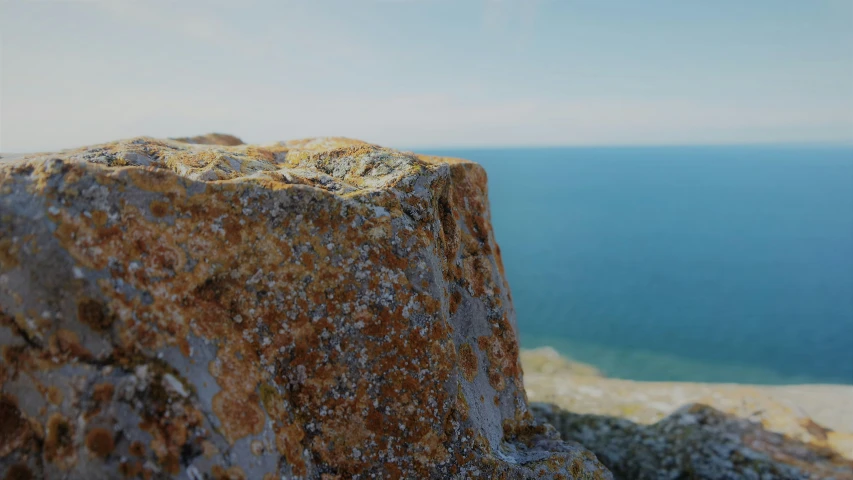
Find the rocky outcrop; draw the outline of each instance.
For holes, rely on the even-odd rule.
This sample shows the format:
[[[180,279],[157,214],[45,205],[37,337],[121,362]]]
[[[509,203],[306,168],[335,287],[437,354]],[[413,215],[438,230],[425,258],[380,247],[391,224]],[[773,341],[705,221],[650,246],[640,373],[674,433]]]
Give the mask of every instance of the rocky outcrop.
[[[593,450],[599,459],[612,471],[616,478],[641,480],[680,479],[724,480],[731,479],[791,480],[853,480],[853,462],[825,445],[806,443],[766,429],[759,423],[727,414],[703,404],[686,405],[659,422],[651,425],[638,424],[618,417],[571,413],[549,404],[532,404],[537,418],[554,425],[566,440],[578,442]]]
[[[526,400],[519,361],[514,310],[489,219],[485,171],[467,161],[414,155],[346,139],[315,139],[260,146],[215,146],[141,138],[0,163],[0,389],[0,478],[321,478],[611,478],[590,451],[559,440],[553,429],[534,422]]]
[[[521,352],[527,395],[533,403],[534,416],[553,424],[566,440],[578,442],[591,449],[617,478],[634,479],[683,478],[710,479],[853,479],[853,387],[822,385],[796,386],[767,386],[661,382],[642,382],[599,377],[546,348]]]

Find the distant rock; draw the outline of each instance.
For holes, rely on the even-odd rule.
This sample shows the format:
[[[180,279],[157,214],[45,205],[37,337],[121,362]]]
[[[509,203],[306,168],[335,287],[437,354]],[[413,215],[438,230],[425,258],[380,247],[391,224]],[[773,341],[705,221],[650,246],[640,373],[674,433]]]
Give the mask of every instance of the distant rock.
[[[536,417],[555,426],[566,440],[578,442],[593,450],[597,456],[613,473],[616,478],[642,480],[677,479],[725,480],[732,479],[781,480],[853,480],[853,462],[824,445],[806,443],[766,429],[759,423],[736,417],[702,404],[686,405],[662,420],[652,425],[637,424],[622,418],[566,412],[552,405],[534,403],[533,407]]]
[[[172,140],[190,144],[214,145],[227,146],[233,146],[244,145],[243,141],[237,137],[229,134],[213,133],[191,137],[186,137],[176,138]]]
[[[591,449],[617,478],[636,479],[680,478],[691,479],[853,479],[853,387],[837,385],[767,386],[711,384],[677,382],[644,382],[604,378],[575,373],[568,369],[540,369],[541,355],[522,350],[525,388],[537,418],[553,424],[566,440],[578,442]]]
[[[514,310],[490,222],[484,169],[472,162],[404,153],[344,138],[313,139],[262,146],[209,146],[147,137],[0,163],[0,478],[182,478],[186,479],[361,478],[613,478],[587,449],[560,440],[555,431],[532,420],[522,383]]]

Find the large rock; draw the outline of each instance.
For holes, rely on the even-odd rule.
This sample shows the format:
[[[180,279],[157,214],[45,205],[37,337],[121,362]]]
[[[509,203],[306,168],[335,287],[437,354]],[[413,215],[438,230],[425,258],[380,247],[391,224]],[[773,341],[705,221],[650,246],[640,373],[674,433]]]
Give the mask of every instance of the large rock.
[[[553,429],[533,422],[522,383],[514,311],[490,223],[484,170],[472,162],[404,153],[346,139],[305,140],[265,146],[213,146],[141,138],[0,164],[0,344],[2,348],[0,412],[0,476],[7,478],[270,478],[520,478],[525,477],[612,478],[588,450],[559,440]]]

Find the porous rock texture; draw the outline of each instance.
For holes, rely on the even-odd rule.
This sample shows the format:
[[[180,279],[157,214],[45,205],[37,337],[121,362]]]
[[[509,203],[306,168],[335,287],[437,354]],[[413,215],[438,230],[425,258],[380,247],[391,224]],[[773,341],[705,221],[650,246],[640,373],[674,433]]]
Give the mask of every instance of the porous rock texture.
[[[140,138],[0,163],[0,347],[0,478],[116,478],[263,479],[286,478],[612,478],[593,454],[576,444],[560,441],[553,428],[533,422],[522,383],[513,306],[490,223],[484,169],[471,162],[404,153],[340,137],[286,142],[265,146],[225,146]]]

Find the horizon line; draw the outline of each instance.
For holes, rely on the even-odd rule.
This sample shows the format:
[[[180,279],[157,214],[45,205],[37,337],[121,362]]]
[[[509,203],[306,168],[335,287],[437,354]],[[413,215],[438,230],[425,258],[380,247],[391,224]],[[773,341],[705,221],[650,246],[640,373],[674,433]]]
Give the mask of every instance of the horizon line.
[[[483,145],[431,146],[425,145],[413,147],[392,147],[401,150],[409,151],[426,150],[472,150],[517,149],[557,149],[580,148],[622,148],[629,149],[652,148],[680,148],[684,147],[697,148],[753,147],[811,147],[834,148],[853,148],[853,140],[848,141],[816,142],[754,142],[732,143],[671,143],[649,144],[616,144],[595,143],[585,144],[517,144],[495,145]]]
[[[853,148],[853,139],[846,141],[806,141],[772,142],[709,143],[642,143],[638,144],[626,143],[553,144],[498,144],[476,145],[431,145],[409,146],[396,146],[368,141],[367,143],[397,150],[416,153],[421,150],[489,150],[506,149],[510,150],[533,149],[611,148],[616,149],[692,148],[771,147],[783,147],[792,148],[801,147],[824,148]],[[89,145],[74,146],[57,149],[47,149],[27,151],[0,151],[0,159],[9,156],[20,156],[43,153],[58,153],[63,151],[101,144],[100,142]],[[275,142],[244,143],[244,145],[264,145],[274,143]],[[303,138],[323,138],[320,136]]]

